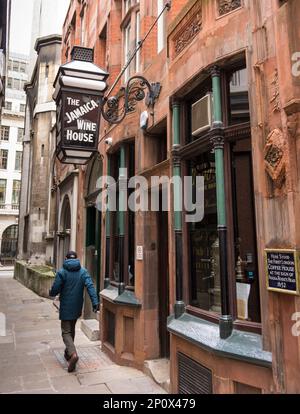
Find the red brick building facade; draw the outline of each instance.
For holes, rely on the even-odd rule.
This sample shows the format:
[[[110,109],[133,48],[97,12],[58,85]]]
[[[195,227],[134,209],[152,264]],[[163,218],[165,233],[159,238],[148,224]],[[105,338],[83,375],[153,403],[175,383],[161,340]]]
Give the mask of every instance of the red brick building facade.
[[[117,363],[142,368],[146,360],[170,358],[172,392],[253,393],[300,392],[300,338],[297,334],[297,314],[300,310],[300,296],[267,289],[265,249],[300,249],[299,151],[300,78],[297,74],[297,54],[300,42],[299,21],[300,13],[296,0],[279,1],[221,0],[172,0],[170,10],[164,12],[116,86],[114,94],[135,74],[141,74],[150,81],[161,83],[161,91],[153,109],[142,102],[117,126],[102,120],[99,141],[99,154],[87,166],[75,169],[57,164],[59,195],[57,205],[60,238],[57,242],[58,255],[62,261],[65,250],[72,245],[95,278],[102,301],[100,329],[103,348]],[[64,25],[62,60],[68,62],[73,45],[94,48],[95,63],[110,74],[108,81],[111,86],[125,63],[157,18],[165,2],[158,0],[72,0]],[[180,217],[174,213],[173,195],[170,199],[171,211],[125,213],[121,232],[117,213],[100,213],[96,208],[97,180],[103,173],[119,178],[120,165],[127,167],[130,174],[143,176],[150,182],[152,176],[173,176],[174,171],[183,175],[204,176],[205,201],[204,218],[201,223],[187,223],[185,212]],[[214,128],[203,128],[196,115],[203,102],[211,102],[214,108]],[[219,338],[219,320],[224,311],[234,319],[234,333],[227,339]],[[217,154],[223,154],[223,189],[218,180]],[[149,118],[146,131],[140,127],[140,116],[147,109]],[[222,230],[226,232],[226,239],[221,239]],[[225,204],[220,206],[223,191]],[[120,290],[120,279],[126,287]],[[221,103],[216,110],[218,95]],[[84,313],[89,316],[87,305]]]

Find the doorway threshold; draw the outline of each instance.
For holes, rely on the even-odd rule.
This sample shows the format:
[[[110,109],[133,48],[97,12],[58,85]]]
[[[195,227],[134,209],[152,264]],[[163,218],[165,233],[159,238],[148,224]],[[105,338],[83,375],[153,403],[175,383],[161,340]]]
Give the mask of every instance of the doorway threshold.
[[[166,358],[160,358],[162,359],[150,360],[146,360],[144,363],[144,373],[154,380],[156,383],[168,393],[170,392],[170,360]]]

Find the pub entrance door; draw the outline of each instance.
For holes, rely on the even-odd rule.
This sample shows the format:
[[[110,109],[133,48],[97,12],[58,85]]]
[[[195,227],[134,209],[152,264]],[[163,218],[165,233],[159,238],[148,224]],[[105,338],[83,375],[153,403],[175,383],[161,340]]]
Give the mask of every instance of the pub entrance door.
[[[101,213],[93,206],[87,207],[86,235],[86,267],[93,280],[97,293],[99,295],[100,287],[100,270],[101,262],[100,264],[101,246]],[[84,314],[85,319],[94,318],[96,317],[96,314],[92,312],[92,307],[90,301],[86,299],[85,303]]]

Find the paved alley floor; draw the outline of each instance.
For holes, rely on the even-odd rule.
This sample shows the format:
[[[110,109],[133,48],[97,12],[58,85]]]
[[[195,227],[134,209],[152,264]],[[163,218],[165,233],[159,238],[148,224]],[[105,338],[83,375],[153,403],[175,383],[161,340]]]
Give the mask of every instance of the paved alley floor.
[[[51,301],[38,296],[13,279],[9,272],[6,277],[1,271],[0,284],[0,393],[33,394],[45,393],[74,394],[159,394],[165,392],[145,374],[137,370],[116,365],[101,351],[99,342],[90,342],[81,331],[79,320],[76,332],[76,344],[80,360],[75,373],[69,374],[63,355],[64,349],[60,331],[60,323],[58,319],[58,313]],[[6,333],[3,329],[4,314],[6,318]]]

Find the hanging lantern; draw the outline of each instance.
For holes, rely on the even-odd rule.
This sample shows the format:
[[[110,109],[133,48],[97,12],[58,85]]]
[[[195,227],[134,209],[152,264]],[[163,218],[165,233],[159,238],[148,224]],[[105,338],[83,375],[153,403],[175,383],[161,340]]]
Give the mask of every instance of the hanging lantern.
[[[72,60],[60,67],[54,84],[55,90],[53,97],[57,106],[56,151],[57,157],[61,163],[68,164],[86,164],[98,149],[98,143],[100,120],[103,102],[103,97],[107,87],[106,81],[109,74],[94,64],[93,49],[86,48],[75,46],[72,51]]]

